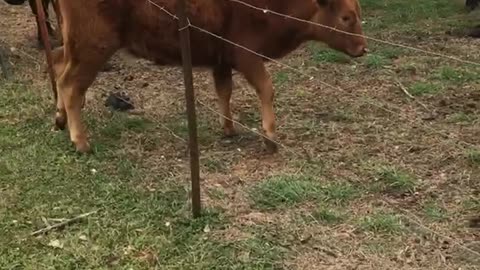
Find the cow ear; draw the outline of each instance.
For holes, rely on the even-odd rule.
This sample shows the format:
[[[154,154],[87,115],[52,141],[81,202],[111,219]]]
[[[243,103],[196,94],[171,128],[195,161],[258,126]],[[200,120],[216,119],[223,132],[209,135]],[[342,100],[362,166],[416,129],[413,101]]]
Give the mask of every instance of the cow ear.
[[[331,2],[333,0],[317,0],[317,3],[321,6],[328,6]]]

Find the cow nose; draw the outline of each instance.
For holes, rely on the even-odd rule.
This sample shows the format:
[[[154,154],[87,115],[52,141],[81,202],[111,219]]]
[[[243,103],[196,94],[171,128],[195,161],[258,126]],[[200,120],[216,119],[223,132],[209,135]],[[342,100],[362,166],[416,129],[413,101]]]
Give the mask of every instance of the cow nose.
[[[353,50],[352,55],[352,56],[356,57],[360,57],[369,52],[368,48],[364,45],[363,44],[358,46]]]

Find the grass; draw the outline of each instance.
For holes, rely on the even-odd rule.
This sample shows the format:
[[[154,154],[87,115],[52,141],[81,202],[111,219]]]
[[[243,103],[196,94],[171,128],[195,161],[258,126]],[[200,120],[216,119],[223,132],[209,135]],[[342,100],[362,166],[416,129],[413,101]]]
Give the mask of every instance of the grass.
[[[281,87],[285,85],[285,84],[289,82],[290,78],[288,73],[284,71],[278,71],[280,72],[275,73],[273,77],[273,81],[275,86],[277,87]]]
[[[464,113],[465,112],[458,112],[448,116],[448,120],[449,122],[458,123],[465,123],[470,124],[476,120],[476,119],[473,115]]]
[[[438,222],[445,221],[448,217],[448,213],[447,215],[446,209],[440,206],[434,201],[429,201],[424,204],[424,212],[425,214],[430,220]]]
[[[455,68],[447,66],[445,66],[440,68],[434,76],[434,78],[447,82],[449,82],[455,84],[462,84],[476,81],[480,80],[480,74],[479,76],[477,72],[472,72],[459,68]]]
[[[309,178],[305,178],[301,176],[279,175],[267,179],[256,185],[250,192],[250,196],[256,207],[263,209],[273,209],[284,206],[290,206],[304,202],[317,199],[320,196],[321,192],[320,186]]]
[[[435,83],[431,82],[416,82],[412,84],[411,84],[408,90],[412,95],[416,96],[431,95],[439,93],[442,89],[443,88],[439,85]]]
[[[76,268],[97,269],[107,266],[119,268],[149,268],[155,266],[164,266],[170,269],[200,269],[249,267],[262,269],[275,264],[278,258],[275,248],[263,248],[268,244],[255,238],[245,242],[231,242],[205,241],[207,226],[213,230],[226,222],[220,211],[205,208],[203,218],[192,220],[185,205],[188,198],[186,184],[151,168],[144,168],[138,157],[120,149],[128,138],[141,132],[159,134],[149,120],[115,113],[106,119],[97,120],[98,127],[93,126],[97,150],[101,148],[96,155],[82,156],[66,150],[71,146],[63,133],[51,133],[51,113],[30,89],[4,88],[0,94],[5,98],[16,96],[23,104],[21,116],[7,104],[0,109],[2,120],[0,127],[0,173],[2,177],[0,208],[0,230],[4,236],[0,239],[0,246],[9,248],[0,250],[0,269],[45,269],[53,266],[60,269]],[[43,226],[42,218],[69,218],[99,208],[98,213],[81,222],[39,238],[30,237],[29,233]],[[162,187],[153,191],[144,188],[142,179],[156,176],[156,182]],[[249,251],[249,261],[240,261],[235,255],[245,249]],[[9,123],[4,117],[16,114],[19,118],[17,123]],[[267,256],[273,256],[269,262]]]
[[[330,209],[326,207],[324,209],[323,207],[316,210],[312,213],[312,216],[317,220],[327,225],[333,225],[338,224],[344,221],[346,219],[345,218],[344,214],[340,213],[337,211]]]
[[[311,44],[308,48],[310,52],[312,60],[315,64],[330,63],[349,63],[350,61],[349,57],[344,54],[328,48],[321,47],[315,44]]]
[[[387,58],[381,55],[373,54],[369,54],[365,59],[365,64],[367,68],[374,69],[380,69],[386,66],[391,64],[391,61]]]
[[[344,183],[336,183],[323,187],[322,190],[323,200],[335,204],[344,204],[351,201],[356,198],[359,194],[359,190],[354,186],[350,184]]]
[[[410,175],[405,172],[394,167],[389,166],[379,167],[376,173],[377,182],[378,182],[383,190],[390,193],[396,194],[400,194],[413,193],[417,185],[417,180]]]
[[[311,44],[278,61],[300,68],[313,78],[298,76],[272,63],[266,64],[274,83],[278,141],[292,151],[281,148],[276,156],[262,152],[262,139],[239,127],[240,136],[224,141],[217,116],[203,107],[198,109],[203,216],[192,220],[190,205],[189,161],[186,143],[171,134],[188,139],[181,68],[153,68],[141,61],[126,65],[120,57],[113,59],[119,69],[100,74],[90,93],[83,116],[88,124],[94,155],[75,154],[66,132],[51,132],[53,111],[48,91],[42,87],[47,81],[32,60],[44,61],[43,53],[27,46],[30,28],[14,9],[5,9],[2,36],[8,50],[18,81],[0,81],[0,269],[310,269],[334,267],[338,269],[378,269],[429,268],[475,269],[474,256],[457,245],[451,245],[414,225],[420,223],[439,234],[462,240],[464,245],[473,249],[476,231],[464,222],[478,216],[480,205],[478,197],[479,159],[478,149],[464,145],[479,145],[478,69],[472,66],[369,40],[370,54],[355,60],[322,45]],[[361,0],[365,33],[370,36],[478,62],[474,41],[444,34],[453,28],[475,25],[454,1]],[[232,100],[232,113],[242,124],[262,130],[258,98],[251,87],[237,87],[239,76],[234,76],[235,84]],[[113,112],[103,106],[102,91],[122,86],[135,102],[136,114]],[[218,111],[215,92],[208,72],[201,69],[195,75],[195,91],[203,103]],[[97,213],[65,228],[40,237],[30,237],[31,232],[45,226],[44,220],[69,218],[98,209]],[[396,78],[425,106],[399,95]],[[439,258],[435,247],[440,247],[445,260]],[[374,159],[374,166],[363,166]],[[435,117],[424,118],[434,111]],[[128,74],[133,80],[123,81]],[[323,81],[336,87],[327,87]]]
[[[400,0],[381,0],[377,1],[373,0],[366,0],[361,2],[362,9],[366,10],[373,15],[366,20],[367,22],[365,26],[368,31],[380,31],[392,28],[392,25],[395,25],[395,31],[408,31],[408,30],[417,32],[421,31],[420,25],[424,24],[430,28],[453,23],[453,22],[442,20],[442,18],[445,18],[451,15],[457,14],[462,11],[462,6],[458,2],[447,0],[417,2],[413,5]],[[432,22],[433,20],[438,24],[433,26],[426,24]],[[457,22],[455,23],[459,24],[462,22]]]
[[[475,165],[480,165],[480,150],[472,149],[468,151],[466,155],[467,155],[467,158],[470,164]]]
[[[256,206],[262,209],[272,209],[284,207],[290,207],[299,204],[311,201],[319,202],[323,201],[335,205],[343,205],[350,202],[358,196],[359,192],[356,187],[345,183],[335,183],[323,186],[310,177],[286,175],[280,175],[271,177],[255,185],[250,192],[250,197]]]
[[[381,213],[376,213],[368,216],[364,218],[360,221],[360,228],[365,231],[368,231],[376,233],[395,234],[400,232],[405,229],[404,225],[400,217],[393,214],[385,213],[379,212]]]
[[[203,167],[207,169],[206,170],[210,172],[214,172],[225,173],[228,169],[228,164],[222,160],[218,158],[212,157],[208,158],[206,158],[202,160]]]

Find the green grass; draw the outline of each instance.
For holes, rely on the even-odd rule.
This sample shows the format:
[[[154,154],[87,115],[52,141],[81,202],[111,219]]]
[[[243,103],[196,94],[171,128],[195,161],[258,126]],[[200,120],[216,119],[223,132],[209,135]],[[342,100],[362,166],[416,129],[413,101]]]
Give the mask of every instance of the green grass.
[[[432,201],[429,201],[425,203],[423,207],[424,213],[427,217],[429,220],[439,222],[444,221],[448,218],[448,214],[445,208],[444,208],[440,206],[436,202]]]
[[[471,72],[462,68],[455,68],[447,66],[443,66],[445,67],[441,67],[434,75],[433,78],[446,82],[456,84],[462,84],[476,81],[480,80],[480,76],[478,72]]]
[[[334,210],[327,207],[321,207],[313,212],[312,215],[315,220],[327,225],[333,225],[338,224],[343,222],[346,218],[344,214]]]
[[[364,62],[367,68],[372,69],[380,69],[386,66],[391,64],[391,60],[381,55],[375,54],[370,54],[368,55],[367,55]]]
[[[380,188],[387,192],[395,194],[399,194],[412,193],[414,192],[418,183],[416,179],[409,174],[403,171],[393,167],[389,166],[385,166],[377,169],[376,174],[377,183],[380,184]]]
[[[376,49],[376,54],[377,54],[387,59],[391,60],[396,59],[407,54],[409,52],[406,50],[398,47],[386,46],[382,46]]]
[[[286,206],[290,206],[304,202],[318,199],[321,195],[321,186],[313,181],[311,178],[302,176],[284,175],[277,176],[274,176],[267,179],[254,186],[250,191],[250,197],[253,201],[256,207],[264,209],[273,209]]]
[[[247,240],[228,240],[209,239],[208,231],[221,229],[228,221],[220,210],[205,208],[201,219],[192,219],[188,205],[188,184],[167,171],[176,172],[166,164],[158,164],[154,167],[145,167],[142,161],[146,152],[143,148],[135,149],[141,153],[127,151],[125,143],[142,143],[134,138],[139,134],[161,136],[162,130],[157,130],[150,120],[118,113],[92,116],[86,113],[87,121],[96,125],[90,125],[97,153],[90,155],[79,155],[75,153],[65,132],[50,132],[53,113],[46,102],[28,88],[0,86],[0,152],[0,232],[0,269],[147,269],[156,267],[172,269],[268,269],[281,262],[281,252],[278,247],[255,235]],[[42,219],[69,218],[95,210],[100,211],[62,230],[54,230],[49,234],[42,237],[30,237],[30,233],[45,226]],[[149,189],[144,179],[150,179],[156,185],[156,189]],[[242,260],[237,254],[248,254],[248,259]]]
[[[352,60],[346,55],[342,53],[329,48],[321,47],[315,44],[311,44],[308,48],[309,52],[310,52],[312,61],[316,64],[329,63],[348,63]]]
[[[466,154],[468,161],[473,165],[480,165],[480,150],[474,149],[470,149]]]
[[[344,204],[353,200],[359,195],[360,191],[354,186],[350,184],[346,183],[333,183],[322,188],[323,200],[334,204]]]
[[[462,203],[463,208],[468,211],[479,212],[480,210],[480,198],[476,198],[472,197],[464,200]]]
[[[220,129],[219,126],[210,126],[211,123],[207,121],[203,118],[198,117],[197,121],[197,125],[198,143],[201,145],[207,145],[212,143],[218,139],[222,134],[218,133]],[[165,125],[171,132],[187,141],[188,141],[188,122],[185,115],[185,114],[168,117],[171,119],[163,119],[163,121],[166,121]]]
[[[360,228],[365,231],[370,231],[376,233],[396,234],[404,230],[405,226],[399,216],[392,214],[379,212],[371,215],[367,216],[360,221]]]
[[[170,133],[189,139],[183,102],[173,102],[159,109],[152,105],[161,98],[182,99],[181,74],[167,68],[168,76],[153,78],[142,67],[134,71],[138,80],[154,80],[148,84],[161,92],[136,98],[145,116],[109,111],[98,99],[88,103],[84,115],[89,128],[94,155],[76,154],[66,132],[52,132],[53,110],[45,89],[31,89],[46,82],[30,60],[13,51],[8,53],[22,77],[32,78],[32,85],[21,81],[0,85],[0,269],[295,269],[312,269],[332,264],[339,269],[355,269],[361,259],[364,269],[442,268],[444,263],[430,247],[444,246],[443,240],[418,227],[418,222],[440,234],[456,239],[475,239],[475,228],[467,228],[466,221],[480,212],[476,181],[480,162],[478,149],[464,150],[460,139],[475,144],[478,132],[477,86],[480,72],[475,67],[369,40],[370,54],[356,60],[314,42],[280,61],[298,67],[315,78],[310,80],[274,65],[268,65],[276,89],[275,106],[279,141],[297,154],[281,149],[277,155],[268,155],[260,150],[261,138],[245,130],[235,139],[222,140],[218,116],[200,107],[198,117],[201,164],[203,216],[196,220],[191,218],[189,171],[186,144]],[[365,35],[479,62],[471,41],[444,35],[451,27],[472,26],[475,22],[461,14],[462,7],[449,0],[408,1],[404,0],[362,0]],[[234,113],[242,123],[260,130],[261,116],[254,92],[237,89],[232,100]],[[45,226],[43,219],[67,218],[98,209],[96,213],[61,230],[54,230],[43,237],[30,237],[31,232]],[[431,110],[438,112],[439,118],[423,121],[424,109],[416,103],[407,104],[397,95],[390,71]],[[444,252],[451,269],[468,269],[474,265],[461,248],[450,244]],[[214,109],[215,92],[201,79],[195,83],[203,100],[209,100]],[[112,88],[118,83],[114,77],[99,82],[89,91],[99,97],[99,90]],[[374,108],[361,96],[368,96],[386,106],[384,111]],[[151,118],[157,110],[169,112],[164,118]],[[321,80],[345,90],[340,91],[321,85]],[[403,216],[386,201],[412,214]],[[27,53],[43,61],[34,49],[24,48]],[[362,167],[368,160],[378,160],[372,167]],[[431,130],[449,134],[447,138]],[[127,88],[136,87],[134,81]]]
[[[474,115],[463,113],[465,112],[458,112],[448,116],[447,120],[452,123],[463,123],[470,124],[476,120],[476,118]]]
[[[214,157],[210,157],[206,158],[203,158],[201,163],[205,169],[209,172],[213,172],[224,173],[226,172],[228,168],[228,164],[226,164],[226,162],[218,158]]]
[[[325,202],[334,205],[344,205],[356,198],[359,194],[359,190],[354,186],[347,183],[335,183],[323,186],[312,177],[301,175],[277,175],[269,178],[255,185],[250,191],[250,197],[253,201],[255,206],[261,209],[272,209],[284,207],[290,207],[302,203],[310,201],[319,202]]]
[[[281,87],[288,83],[290,79],[290,74],[284,71],[280,71],[273,74],[273,81],[275,86],[277,87]]]
[[[416,82],[412,84],[411,84],[409,88],[408,89],[411,94],[415,96],[431,95],[439,93],[442,89],[443,88],[439,85],[435,83],[431,82]]]
[[[396,31],[422,31],[418,26],[422,24],[436,20],[436,27],[440,27],[447,24],[452,24],[452,22],[439,19],[440,18],[445,18],[449,16],[457,14],[462,11],[462,5],[455,1],[448,0],[428,1],[411,2],[400,0],[366,0],[360,2],[365,15],[369,15],[365,27],[367,31],[379,31],[394,27]],[[462,22],[453,22],[458,24]]]

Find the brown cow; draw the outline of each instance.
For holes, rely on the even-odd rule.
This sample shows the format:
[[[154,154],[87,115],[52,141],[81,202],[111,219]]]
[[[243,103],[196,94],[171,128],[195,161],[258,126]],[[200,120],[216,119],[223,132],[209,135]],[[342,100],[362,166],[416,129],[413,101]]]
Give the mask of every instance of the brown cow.
[[[155,5],[149,0],[84,0],[80,1],[60,0],[60,8],[63,19],[62,30],[64,46],[54,52],[58,91],[56,126],[62,130],[68,124],[71,139],[80,153],[89,152],[90,148],[81,118],[81,111],[86,92],[105,62],[119,49],[124,48],[136,56],[151,60],[160,65],[178,66],[181,62],[181,55],[179,47],[179,27],[177,21],[156,6],[163,7],[173,14],[175,10],[175,0],[152,0]],[[366,40],[362,37],[361,10],[357,0],[243,0],[249,4],[268,9],[302,19],[322,24],[359,35],[350,35],[322,27],[266,13],[229,0],[187,0],[189,4],[189,19],[192,24],[202,28],[271,58],[281,58],[294,50],[303,43],[310,40],[321,41],[333,48],[354,57],[362,56],[366,51]],[[227,136],[236,134],[231,120],[230,102],[232,87],[232,69],[240,72],[256,90],[260,100],[264,132],[268,138],[275,139],[275,118],[273,106],[274,92],[270,76],[264,65],[264,59],[251,53],[195,29],[191,29],[192,61],[195,67],[211,67],[221,113],[228,119],[223,121],[224,132]],[[277,149],[276,144],[266,139],[267,149],[274,153]]]

